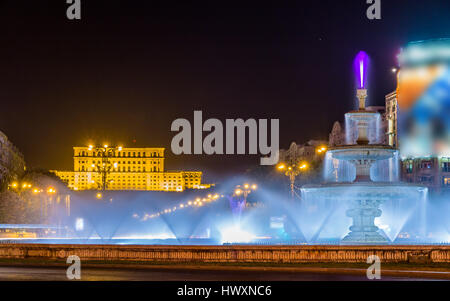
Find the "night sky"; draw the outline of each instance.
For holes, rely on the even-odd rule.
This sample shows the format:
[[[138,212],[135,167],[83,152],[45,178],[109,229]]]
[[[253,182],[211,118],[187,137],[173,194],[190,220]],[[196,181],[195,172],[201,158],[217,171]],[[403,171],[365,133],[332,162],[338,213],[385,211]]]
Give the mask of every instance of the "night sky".
[[[86,145],[90,142],[117,144],[128,146],[165,146],[168,169],[199,169],[205,171],[207,180],[234,171],[243,171],[248,166],[259,164],[259,156],[174,156],[169,149],[173,134],[169,126],[177,118],[193,119],[193,110],[202,110],[205,118],[280,118],[280,145],[285,148],[293,141],[303,143],[310,139],[327,139],[334,120],[343,120],[343,114],[356,106],[351,62],[359,50],[365,50],[373,59],[369,95],[371,105],[384,105],[384,95],[395,89],[395,75],[390,71],[396,64],[396,54],[409,41],[450,36],[450,1],[382,0],[382,20],[371,21],[366,18],[366,0],[306,1],[130,1],[82,0],[82,21],[71,21],[66,18],[66,0],[0,1],[0,128],[23,153],[29,166],[51,169],[73,169],[72,146]]]

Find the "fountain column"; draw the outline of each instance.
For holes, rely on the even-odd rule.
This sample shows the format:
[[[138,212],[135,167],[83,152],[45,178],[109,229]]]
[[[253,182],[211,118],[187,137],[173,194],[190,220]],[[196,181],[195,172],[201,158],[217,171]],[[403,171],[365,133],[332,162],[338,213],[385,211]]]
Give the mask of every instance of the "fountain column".
[[[382,216],[382,211],[379,209],[382,201],[377,199],[372,196],[362,196],[349,202],[349,208],[346,213],[348,217],[352,217],[353,223],[350,228],[350,232],[342,241],[343,244],[358,244],[362,243],[369,244],[389,243],[387,239],[378,233],[379,228],[374,225],[375,218]],[[359,101],[359,110],[352,114],[352,118],[357,122],[358,134],[357,145],[369,145],[368,132],[368,128],[373,114],[366,111],[365,103],[367,95],[367,89],[361,88],[357,90],[357,97]],[[348,159],[356,167],[356,182],[371,182],[370,174],[371,166],[383,156],[378,155],[378,158],[372,154],[370,149],[364,150],[356,151],[353,158]]]
[[[362,243],[367,244],[367,243],[371,244],[388,243],[387,239],[378,233],[379,228],[374,223],[375,218],[381,216],[382,212],[379,208],[382,202],[381,200],[365,199],[362,195],[360,200],[351,200],[350,203],[349,208],[345,214],[353,219],[353,223],[349,230],[351,231],[342,241],[343,244],[358,244]]]

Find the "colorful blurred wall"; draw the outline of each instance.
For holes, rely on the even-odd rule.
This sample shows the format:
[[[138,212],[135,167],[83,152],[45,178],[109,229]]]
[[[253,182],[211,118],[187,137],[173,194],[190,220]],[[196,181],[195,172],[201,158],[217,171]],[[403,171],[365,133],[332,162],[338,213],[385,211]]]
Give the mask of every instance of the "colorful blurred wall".
[[[403,162],[402,167],[403,181],[423,184],[435,191],[441,192],[450,190],[450,39],[440,39],[408,43],[399,56],[400,69],[398,76],[397,96],[398,102],[398,137],[401,157]]]
[[[398,82],[397,93],[399,109],[399,136],[402,157],[419,157],[450,156],[450,39],[433,40],[409,43],[402,51],[399,57],[399,61],[401,68],[398,74]]]

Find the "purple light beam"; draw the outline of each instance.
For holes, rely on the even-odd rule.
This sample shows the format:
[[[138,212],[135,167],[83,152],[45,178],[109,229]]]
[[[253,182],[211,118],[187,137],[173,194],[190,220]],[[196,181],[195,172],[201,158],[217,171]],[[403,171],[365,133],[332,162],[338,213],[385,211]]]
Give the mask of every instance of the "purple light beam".
[[[367,75],[369,60],[369,56],[364,51],[360,51],[355,58],[354,63],[354,68],[355,76],[357,80],[357,84],[359,89],[364,89],[366,88],[367,80]]]

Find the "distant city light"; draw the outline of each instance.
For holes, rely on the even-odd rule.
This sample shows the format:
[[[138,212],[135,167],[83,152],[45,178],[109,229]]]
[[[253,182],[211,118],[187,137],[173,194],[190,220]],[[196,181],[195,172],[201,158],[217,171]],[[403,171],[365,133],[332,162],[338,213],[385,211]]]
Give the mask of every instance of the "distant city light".
[[[145,220],[156,218],[162,215],[168,214],[177,211],[177,209],[185,209],[189,207],[200,207],[204,206],[208,203],[214,202],[217,201],[220,197],[224,197],[216,193],[217,194],[210,194],[205,198],[198,198],[194,201],[191,200],[187,202],[179,204],[178,206],[173,206],[175,207],[168,208],[156,213],[150,214],[145,213],[143,216],[142,221],[147,221]],[[139,215],[135,214],[134,213],[133,218],[139,218]]]

